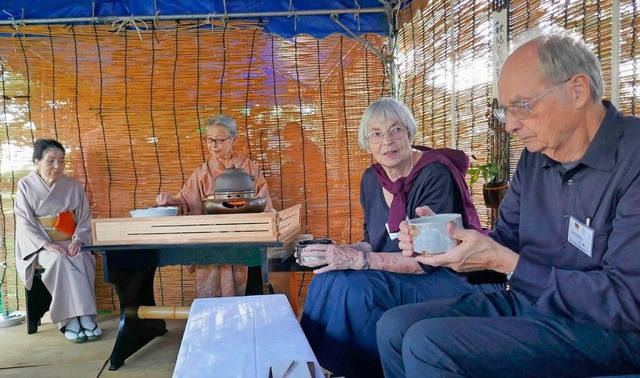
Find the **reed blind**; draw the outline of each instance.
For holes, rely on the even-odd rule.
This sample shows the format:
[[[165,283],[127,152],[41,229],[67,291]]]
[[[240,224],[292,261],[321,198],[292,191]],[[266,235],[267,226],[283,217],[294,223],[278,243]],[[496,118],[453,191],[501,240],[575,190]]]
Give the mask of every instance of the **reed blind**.
[[[620,98],[619,107],[624,113],[629,114],[640,115],[640,1],[634,0],[622,0],[620,3],[620,59],[619,68]]]
[[[360,174],[372,163],[370,155],[357,146],[357,126],[362,111],[371,101],[388,94],[389,80],[385,65],[359,42],[336,34],[320,40],[301,35],[287,40],[268,33],[268,25],[246,22],[160,22],[141,29],[108,25],[59,25],[0,27],[1,130],[0,135],[0,260],[10,262],[1,286],[9,291],[9,308],[19,309],[24,305],[22,285],[17,278],[13,258],[14,223],[13,204],[17,181],[33,168],[30,161],[33,139],[42,137],[59,139],[68,149],[68,173],[85,184],[95,217],[125,217],[130,209],[151,206],[158,191],[176,192],[207,154],[199,135],[206,118],[223,112],[236,118],[241,134],[236,148],[257,162],[264,171],[276,209],[303,203],[303,223],[314,236],[329,236],[344,244],[357,241],[362,237],[362,215],[358,201]],[[398,16],[397,47],[389,52],[385,37],[364,36],[368,43],[387,54],[394,54],[401,81],[401,98],[412,109],[420,127],[415,143],[435,147],[458,147],[484,164],[489,154],[491,87],[491,11],[489,2],[477,0],[450,2],[415,0],[407,3]],[[529,28],[550,22],[580,31],[601,58],[606,85],[605,99],[610,96],[613,51],[619,51],[620,111],[637,115],[640,47],[638,0],[620,0],[620,20],[612,19],[612,0],[563,2],[547,0],[515,0],[510,2],[510,36]],[[180,267],[166,267],[156,275],[156,294],[160,304],[188,304],[193,297],[193,278]],[[114,309],[118,306],[109,286],[96,279],[99,308]],[[471,189],[483,223],[488,224],[479,184]],[[514,168],[523,146],[513,137],[510,166]],[[612,46],[612,23],[620,22],[619,45]]]
[[[638,83],[640,79],[640,74],[638,70],[638,61],[640,54],[639,39],[640,19],[638,15],[638,2],[634,0],[624,0],[619,2],[620,8],[620,20],[612,18],[612,1],[593,2],[589,1],[571,2],[564,2],[532,1],[511,1],[510,34],[515,36],[528,28],[542,25],[553,24],[563,26],[580,34],[592,46],[593,50],[600,59],[605,85],[604,99],[611,99],[612,65],[614,50],[612,44],[612,24],[617,23],[620,29],[619,36],[619,45],[614,47],[619,51],[619,76],[617,80],[620,85],[618,109],[626,114],[638,115]],[[524,147],[516,137],[512,142],[512,147],[516,161]]]
[[[401,97],[413,110],[420,129],[415,143],[438,148],[447,147],[461,149],[479,164],[487,161],[489,152],[488,141],[489,134],[490,106],[492,100],[491,85],[491,39],[490,4],[485,1],[464,0],[455,3],[453,7],[448,2],[430,1],[413,1],[401,12],[398,44],[402,89]],[[482,183],[478,183],[472,190],[473,198],[483,224],[487,225],[489,213],[484,207],[481,188]]]
[[[475,163],[481,164],[488,161],[491,153],[491,102],[495,94],[491,93],[491,26],[491,5],[483,1],[457,1],[453,4],[428,0],[410,1],[400,14],[398,39],[398,60],[402,81],[401,97],[412,109],[421,128],[416,141],[434,147],[455,146],[476,158]],[[638,114],[640,38],[638,32],[640,25],[637,0],[620,1],[620,20],[611,19],[613,4],[610,0],[602,2],[557,2],[546,0],[514,0],[509,3],[509,36],[516,36],[528,28],[550,24],[560,25],[581,33],[600,58],[605,82],[605,98],[611,98],[612,38],[613,23],[620,23],[619,70],[620,95],[619,109],[626,114]],[[489,225],[489,214],[482,199],[481,180],[471,190],[483,225]],[[510,136],[510,171],[515,169],[523,147],[517,137]],[[450,131],[453,122],[455,132]]]
[[[0,190],[2,209],[2,257],[13,267],[14,216],[13,203],[17,181],[33,169],[31,161],[32,143],[37,138],[57,138],[67,149],[67,173],[84,183],[91,203],[94,218],[128,216],[128,210],[152,206],[159,191],[177,192],[195,168],[209,156],[201,137],[206,118],[222,113],[234,117],[240,129],[236,149],[257,162],[266,176],[276,210],[302,203],[302,220],[306,232],[318,237],[329,236],[344,244],[362,240],[362,213],[359,203],[359,180],[372,158],[357,145],[357,130],[360,116],[368,103],[389,92],[384,64],[356,40],[336,34],[320,40],[303,35],[288,40],[264,32],[261,25],[244,22],[208,23],[195,22],[159,22],[146,28],[115,28],[110,25],[59,25],[21,26],[18,31],[5,26],[0,48],[2,91],[2,180]],[[193,277],[181,267],[164,267],[155,277],[158,302],[184,304],[193,298]],[[11,308],[21,307],[23,290],[13,268],[8,270],[5,284],[10,287]],[[100,278],[96,282],[99,308],[108,309],[118,306],[111,290]],[[375,35],[363,37],[373,46],[383,50],[386,39]]]

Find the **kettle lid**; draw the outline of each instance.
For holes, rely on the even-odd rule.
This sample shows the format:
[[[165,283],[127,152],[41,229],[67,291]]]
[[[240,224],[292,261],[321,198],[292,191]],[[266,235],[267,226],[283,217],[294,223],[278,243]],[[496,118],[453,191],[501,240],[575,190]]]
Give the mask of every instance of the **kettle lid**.
[[[226,168],[216,179],[215,192],[222,191],[247,191],[254,190],[254,186],[252,178],[245,170],[231,166],[230,168]]]

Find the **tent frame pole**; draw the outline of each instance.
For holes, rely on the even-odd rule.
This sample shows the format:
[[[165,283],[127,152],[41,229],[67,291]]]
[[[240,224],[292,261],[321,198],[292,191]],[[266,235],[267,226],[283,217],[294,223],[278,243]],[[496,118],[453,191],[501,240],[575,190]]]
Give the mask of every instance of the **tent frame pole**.
[[[390,1],[386,3],[385,10],[389,26],[389,35],[387,41],[388,55],[384,55],[380,50],[370,44],[368,41],[357,35],[345,25],[339,21],[337,14],[332,14],[330,18],[350,36],[362,44],[366,49],[370,51],[375,55],[386,65],[389,76],[390,96],[399,100],[400,92],[400,77],[395,63],[396,49],[397,48],[396,41],[397,28],[396,27],[396,17],[399,10],[399,2]]]
[[[332,9],[277,11],[271,12],[251,12],[229,13],[191,14],[165,15],[130,15],[103,17],[85,17],[63,18],[23,19],[17,19],[12,16],[7,20],[0,20],[0,25],[48,24],[89,23],[111,23],[131,18],[142,21],[167,20],[171,21],[182,20],[193,20],[202,19],[207,20],[214,19],[247,18],[274,17],[290,17],[320,15],[356,14],[375,13],[383,13],[387,11],[382,7],[374,8]]]
[[[380,59],[384,62],[387,63],[390,58],[386,56],[379,50],[374,46],[373,46],[366,40],[357,35],[349,29],[349,28],[339,21],[337,15],[333,14],[335,15],[331,15],[331,19],[347,33],[353,38],[362,44],[363,44],[366,49],[370,51]]]

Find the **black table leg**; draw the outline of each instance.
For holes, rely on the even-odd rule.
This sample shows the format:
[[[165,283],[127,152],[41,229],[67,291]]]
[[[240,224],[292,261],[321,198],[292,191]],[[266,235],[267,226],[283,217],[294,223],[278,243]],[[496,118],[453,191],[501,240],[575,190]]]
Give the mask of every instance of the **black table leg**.
[[[165,321],[154,319],[139,319],[138,314],[138,306],[155,306],[153,287],[154,278],[156,267],[154,266],[138,270],[121,269],[109,263],[109,282],[115,286],[119,298],[121,311],[118,333],[110,359],[109,370],[116,370],[123,365],[125,360],[156,337],[164,335],[167,331]]]
[[[266,285],[269,293],[274,295],[274,289],[269,280],[268,275],[269,267],[267,259],[267,251],[265,247],[264,249],[260,249],[261,257],[261,265],[249,266],[248,268],[247,287],[246,285],[245,295],[260,295],[264,294],[264,285]]]
[[[266,248],[262,248],[261,251],[261,258],[262,262],[261,263],[262,279],[263,283],[267,286],[269,293],[270,294],[274,294],[275,292],[273,287],[269,280],[269,265],[268,261],[267,250]]]
[[[263,284],[262,274],[262,270],[260,266],[251,266],[253,267],[248,267],[247,284],[245,292],[245,295],[261,295],[264,293]]]

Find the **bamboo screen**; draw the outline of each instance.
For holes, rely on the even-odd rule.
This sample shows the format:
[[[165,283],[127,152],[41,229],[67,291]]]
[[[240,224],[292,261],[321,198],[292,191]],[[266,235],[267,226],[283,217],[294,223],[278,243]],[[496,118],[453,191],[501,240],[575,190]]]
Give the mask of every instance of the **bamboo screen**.
[[[0,258],[11,262],[3,286],[9,289],[9,306],[20,309],[23,290],[13,271],[13,196],[17,180],[30,170],[31,143],[35,137],[58,137],[68,149],[69,173],[86,184],[96,218],[126,216],[129,209],[152,205],[158,190],[176,192],[193,169],[207,156],[198,133],[207,117],[223,112],[236,118],[240,129],[239,149],[258,162],[264,171],[277,209],[301,202],[307,231],[317,236],[329,235],[340,242],[358,241],[361,236],[361,213],[358,202],[360,173],[372,162],[370,156],[356,146],[358,118],[368,103],[388,93],[389,81],[383,64],[360,44],[337,34],[321,40],[303,36],[288,40],[266,34],[256,25],[233,23],[227,24],[163,23],[153,29],[137,31],[98,26],[67,26],[21,27],[20,33],[5,27],[0,48],[2,88],[1,181],[2,238]],[[438,147],[456,146],[486,163],[490,149],[491,59],[491,8],[487,1],[465,0],[452,4],[430,0],[413,0],[399,14],[396,60],[402,83],[400,96],[413,110],[420,128],[415,143]],[[610,97],[611,65],[612,2],[517,1],[510,4],[510,34],[515,35],[527,28],[551,22],[579,30],[594,47],[602,60],[607,88],[606,97]],[[620,2],[620,110],[637,115],[639,36],[638,1],[624,0]],[[193,277],[178,267],[167,267],[156,276],[157,299],[166,304],[187,304],[193,296]],[[115,298],[97,273],[98,302],[102,309],[116,308]],[[484,224],[488,224],[478,184],[473,188],[474,200]],[[367,36],[368,43],[387,53],[384,38]],[[512,169],[522,147],[517,138],[512,140]]]
[[[492,116],[490,111],[492,99],[491,86],[491,8],[488,2],[480,0],[459,0],[452,9],[448,2],[426,0],[411,2],[401,15],[398,45],[403,87],[403,99],[413,110],[421,130],[416,142],[435,147],[449,147],[461,149],[481,163],[487,162],[489,139],[488,124]],[[472,189],[473,198],[483,224],[488,225],[489,212],[484,207],[480,181]]]
[[[621,10],[620,41],[620,62],[619,66],[620,78],[620,101],[619,105],[620,109],[627,114],[631,114],[640,115],[640,11],[640,1],[625,0],[620,2]]]
[[[491,2],[470,0],[456,1],[453,7],[450,3],[431,0],[411,1],[400,15],[398,38],[398,60],[402,81],[402,98],[413,110],[422,132],[418,136],[417,142],[437,147],[456,147],[477,158],[478,163],[485,163],[491,154],[491,105],[494,95],[491,88],[491,25]],[[561,2],[545,0],[512,0],[509,6],[510,35],[515,36],[528,28],[551,23],[573,29],[582,34],[601,59],[605,84],[605,98],[611,98],[612,42],[612,23],[612,4],[611,0],[600,2],[581,1]],[[640,35],[640,20],[637,0],[622,0],[620,4],[620,18],[619,109],[624,113],[638,115],[640,75]],[[483,224],[489,225],[489,213],[484,205],[481,189],[482,182],[478,182],[472,189],[473,198]],[[513,171],[524,147],[515,135],[510,141],[510,166]],[[498,0],[493,3],[507,3]]]
[[[331,237],[343,244],[362,239],[362,214],[359,203],[359,179],[365,168],[371,164],[371,156],[357,146],[357,130],[361,113],[368,103],[388,93],[383,63],[356,41],[336,34],[320,41],[304,35],[289,40],[265,33],[256,25],[242,23],[216,24],[164,22],[146,30],[120,29],[102,25],[74,26],[24,26],[11,38],[12,29],[5,27],[1,46],[3,99],[2,150],[2,258],[10,262],[6,283],[10,290],[10,307],[20,308],[23,289],[12,268],[14,228],[13,201],[17,181],[33,168],[31,161],[32,142],[36,138],[57,138],[67,148],[67,173],[85,184],[95,218],[127,217],[129,210],[154,205],[158,191],[177,192],[195,168],[208,156],[199,134],[206,118],[222,113],[235,117],[240,130],[236,149],[258,162],[267,179],[276,210],[302,203],[302,221],[310,235]],[[164,267],[156,276],[157,299],[160,303],[187,304],[194,296],[193,277],[180,267]],[[99,270],[96,281],[99,309],[114,309],[117,301]],[[369,35],[368,42],[382,50],[386,39]]]
[[[639,61],[640,57],[640,19],[638,11],[639,2],[635,0],[620,0],[620,20],[612,20],[612,1],[608,0],[596,2],[586,1],[560,3],[536,0],[522,1],[511,1],[510,34],[515,36],[528,28],[540,25],[553,24],[560,25],[580,33],[591,46],[601,62],[605,87],[604,99],[611,99],[612,67],[612,25],[615,21],[620,23],[619,44],[619,51],[620,61],[618,67],[620,75],[617,81],[620,85],[618,109],[626,114],[640,115],[638,108],[640,101],[638,96],[640,81]],[[515,137],[512,144],[512,155],[515,159],[513,166],[519,157],[524,145]]]

